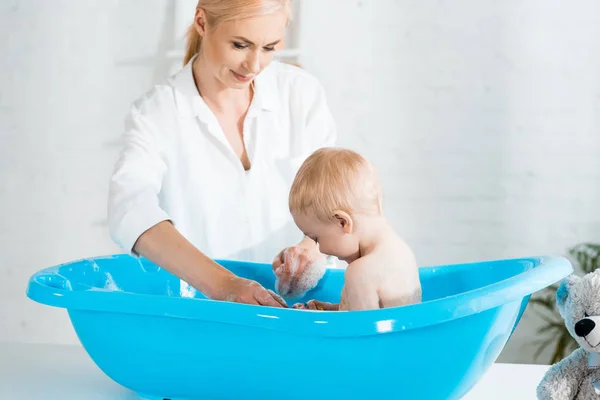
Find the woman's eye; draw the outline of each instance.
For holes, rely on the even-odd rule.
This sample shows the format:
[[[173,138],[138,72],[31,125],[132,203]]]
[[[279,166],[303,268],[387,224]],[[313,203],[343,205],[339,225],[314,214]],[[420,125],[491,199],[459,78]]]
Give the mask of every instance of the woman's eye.
[[[264,50],[269,52],[274,51],[275,51],[275,47],[264,47]]]
[[[242,44],[237,42],[233,42],[233,44],[234,48],[238,49],[242,50],[240,49],[246,49],[244,48],[248,47]]]

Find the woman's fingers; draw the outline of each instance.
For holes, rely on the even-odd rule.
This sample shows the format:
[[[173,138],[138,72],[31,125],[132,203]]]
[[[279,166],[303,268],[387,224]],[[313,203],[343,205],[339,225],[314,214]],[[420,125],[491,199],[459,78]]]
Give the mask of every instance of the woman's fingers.
[[[260,305],[266,306],[277,307],[279,308],[288,306],[284,302],[282,303],[277,299],[268,291],[266,289],[259,285],[254,290],[253,296]]]
[[[272,263],[272,268],[275,274],[277,275],[279,270],[280,271],[281,271],[280,268],[283,264],[284,263],[283,254],[284,251],[282,250],[274,259]]]
[[[274,299],[284,307],[286,308],[288,307],[287,304],[283,298],[273,291],[269,289],[268,292]]]

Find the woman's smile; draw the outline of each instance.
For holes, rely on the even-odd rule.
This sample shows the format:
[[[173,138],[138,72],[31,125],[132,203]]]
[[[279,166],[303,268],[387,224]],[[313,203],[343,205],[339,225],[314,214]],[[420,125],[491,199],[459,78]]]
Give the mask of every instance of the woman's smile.
[[[244,83],[247,83],[254,79],[254,75],[251,75],[247,76],[239,74],[232,70],[231,71],[232,73],[237,80]]]

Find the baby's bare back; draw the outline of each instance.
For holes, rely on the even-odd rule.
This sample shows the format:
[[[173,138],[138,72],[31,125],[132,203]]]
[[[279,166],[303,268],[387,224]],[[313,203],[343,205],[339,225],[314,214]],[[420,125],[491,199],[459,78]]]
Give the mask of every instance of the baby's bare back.
[[[413,252],[405,242],[398,238],[395,244],[383,245],[380,251],[375,250],[373,256],[377,258],[373,260],[374,270],[379,270],[378,279],[378,292],[382,308],[393,307],[421,302],[421,286],[419,276],[418,266]]]
[[[421,287],[418,268],[414,254],[407,244],[401,238],[394,237],[381,243],[373,250],[348,266],[348,269],[360,269],[360,279],[353,280],[347,283],[356,286],[347,290],[356,293],[362,293],[364,297],[378,298],[379,308],[385,308],[406,305],[421,302]]]

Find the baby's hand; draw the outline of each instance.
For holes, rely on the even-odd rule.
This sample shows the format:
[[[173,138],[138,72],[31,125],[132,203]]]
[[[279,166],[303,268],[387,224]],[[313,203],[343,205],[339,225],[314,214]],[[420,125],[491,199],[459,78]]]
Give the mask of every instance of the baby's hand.
[[[326,272],[326,257],[318,252],[311,254],[309,250],[298,246],[294,246],[282,252],[279,257],[273,264],[276,277],[275,289],[282,296],[288,298],[296,298],[304,296],[307,292],[315,287]]]
[[[309,309],[318,310],[334,311],[338,311],[339,309],[339,305],[337,304],[333,304],[328,302],[324,302],[316,300],[310,300],[310,301],[306,303]]]
[[[339,305],[326,302],[322,302],[317,300],[311,300],[306,303],[297,303],[292,306],[292,308],[299,309],[319,310],[320,311],[326,310],[327,311],[339,311]]]

